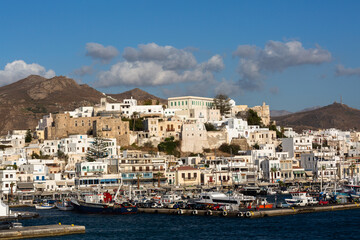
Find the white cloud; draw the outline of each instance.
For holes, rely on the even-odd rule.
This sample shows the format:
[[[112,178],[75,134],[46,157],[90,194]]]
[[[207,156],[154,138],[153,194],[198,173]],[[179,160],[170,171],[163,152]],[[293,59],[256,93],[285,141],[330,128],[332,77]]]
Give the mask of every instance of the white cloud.
[[[25,78],[30,75],[38,75],[42,76],[46,78],[50,78],[55,76],[55,72],[52,70],[47,70],[42,66],[36,63],[28,64],[22,60],[16,60],[12,62],[7,64],[6,65],[4,69],[5,70],[0,70],[0,86],[6,85],[17,81],[21,79]]]
[[[131,47],[125,48],[123,55],[124,59],[130,62],[140,61],[143,62],[156,62],[162,65],[165,70],[182,70],[191,68],[195,67],[197,63],[195,58],[192,53],[187,51],[175,48],[171,46],[160,46],[154,43],[147,44],[142,44],[138,45],[138,49],[132,48]]]
[[[89,56],[95,59],[103,61],[104,63],[108,62],[114,58],[119,55],[119,51],[114,47],[112,46],[108,46],[106,47],[101,44],[97,43],[87,43],[86,46],[86,56]]]
[[[238,71],[241,77],[239,82],[242,87],[246,89],[253,90],[259,89],[264,85],[263,81],[265,77],[264,75],[269,72],[280,72],[290,67],[291,67],[309,64],[319,64],[331,61],[331,54],[328,50],[322,49],[319,45],[315,48],[305,49],[300,41],[290,41],[286,42],[268,41],[263,50],[255,46],[245,45],[238,46],[237,50],[233,52],[233,56],[236,56],[240,58],[238,69]]]
[[[83,76],[92,74],[94,70],[92,66],[83,66],[78,69],[75,69],[73,73],[74,74],[78,76]]]
[[[224,94],[228,96],[235,96],[244,94],[238,83],[230,80],[222,79],[222,81],[215,84],[214,93],[215,95],[220,94]]]
[[[335,72],[336,76],[360,76],[360,68],[346,68],[342,65],[338,65],[336,66],[336,70]]]
[[[143,45],[139,45],[139,49],[130,48],[126,48],[123,56],[125,60],[112,65],[109,71],[101,72],[99,75],[99,80],[97,85],[101,87],[106,87],[122,85],[141,86],[154,86],[165,85],[183,82],[197,82],[209,80],[214,78],[213,72],[222,70],[224,66],[221,56],[215,55],[206,62],[198,64],[192,53],[177,49],[171,46],[159,46],[154,43]]]

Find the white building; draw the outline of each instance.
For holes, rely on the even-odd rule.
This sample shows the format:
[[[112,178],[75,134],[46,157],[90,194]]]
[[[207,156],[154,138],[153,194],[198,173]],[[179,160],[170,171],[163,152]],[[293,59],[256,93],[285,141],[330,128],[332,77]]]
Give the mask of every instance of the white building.
[[[296,136],[298,137],[288,138],[282,138],[282,143],[283,151],[288,152],[290,157],[295,157],[298,159],[300,159],[302,153],[310,153],[312,150],[312,136]]]
[[[183,96],[181,97],[176,97],[168,98],[168,108],[173,109],[179,109],[179,108],[183,110],[194,109],[201,109],[212,108],[213,104],[213,98],[200,97],[192,96]]]
[[[250,132],[247,121],[246,121],[242,119],[232,118],[230,118],[225,121],[228,139],[229,144],[233,138],[238,138],[236,139],[243,138],[248,138]]]
[[[8,167],[5,169],[0,170],[0,188],[1,186],[0,192],[1,194],[6,195],[10,194],[11,192],[14,193],[16,192],[16,180],[17,182],[16,173],[16,169],[15,171],[12,167]]]
[[[83,117],[90,117],[94,116],[94,108],[91,106],[83,106],[85,107],[80,107],[74,110],[75,111],[69,111],[64,113],[69,113],[70,117],[76,118]]]

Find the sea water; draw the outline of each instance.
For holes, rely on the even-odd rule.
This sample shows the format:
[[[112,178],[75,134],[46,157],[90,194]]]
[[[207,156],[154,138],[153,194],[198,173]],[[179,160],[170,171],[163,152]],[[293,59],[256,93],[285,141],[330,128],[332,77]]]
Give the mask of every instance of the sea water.
[[[48,238],[46,239],[161,239],[239,239],[243,240],[270,239],[322,239],[360,239],[360,210],[351,210],[328,212],[302,214],[287,216],[250,219],[244,218],[204,216],[185,216],[158,214],[109,215],[89,214],[84,214],[71,211],[60,211],[56,209],[46,210],[36,210],[33,208],[15,209],[18,211],[36,211],[40,214],[40,218],[24,220],[21,221],[24,226],[58,224],[59,222],[64,225],[82,225],[86,227],[86,234],[72,235]]]

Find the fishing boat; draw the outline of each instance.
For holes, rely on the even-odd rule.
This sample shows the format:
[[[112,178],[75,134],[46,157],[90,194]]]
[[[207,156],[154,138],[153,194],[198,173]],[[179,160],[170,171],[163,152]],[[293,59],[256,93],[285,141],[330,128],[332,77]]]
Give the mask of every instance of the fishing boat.
[[[112,201],[112,197],[107,191],[103,194],[99,194],[87,195],[82,199],[71,199],[71,203],[75,210],[84,213],[88,213],[109,214],[132,214],[137,213],[137,207],[127,202],[120,203]]]
[[[64,211],[70,211],[74,209],[74,207],[69,200],[64,200],[60,202],[57,202],[55,205],[59,210]]]
[[[49,204],[48,202],[44,202],[44,203],[37,204],[36,203],[35,208],[39,210],[44,210],[51,209],[55,208],[55,205],[53,204]]]

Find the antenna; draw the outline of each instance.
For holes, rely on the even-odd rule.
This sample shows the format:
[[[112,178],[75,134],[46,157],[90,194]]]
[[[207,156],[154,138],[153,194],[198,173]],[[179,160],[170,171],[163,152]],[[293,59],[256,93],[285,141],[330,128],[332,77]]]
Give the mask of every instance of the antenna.
[[[342,104],[342,95],[340,95],[340,104]]]

